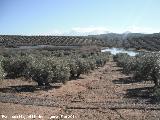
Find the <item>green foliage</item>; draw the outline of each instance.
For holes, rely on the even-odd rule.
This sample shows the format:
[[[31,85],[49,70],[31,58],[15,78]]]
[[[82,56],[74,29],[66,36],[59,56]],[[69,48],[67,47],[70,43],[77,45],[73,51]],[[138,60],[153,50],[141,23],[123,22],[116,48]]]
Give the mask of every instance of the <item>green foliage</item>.
[[[5,73],[4,70],[2,66],[2,62],[4,59],[4,57],[2,56],[0,56],[0,79],[3,79],[5,77]]]
[[[8,77],[12,77],[14,78],[19,77],[23,75],[23,72],[27,66],[27,65],[29,61],[30,60],[25,57],[19,56],[15,56],[17,57],[9,57],[2,60],[1,65],[2,63],[2,68],[3,68]]]
[[[159,56],[154,65],[154,67],[153,71],[151,75],[153,79],[156,86],[160,86],[160,56]]]
[[[132,57],[128,57],[124,59],[123,63],[119,63],[122,65],[123,69],[123,73],[128,74],[134,73],[136,70],[138,66],[137,63],[136,58]]]
[[[155,102],[159,102],[160,100],[160,88],[159,87],[155,87],[153,90],[151,95],[153,96]]]
[[[88,59],[80,58],[75,58],[77,59],[70,58],[68,61],[70,69],[70,71],[71,77],[70,75],[71,79],[73,77],[78,77],[82,74],[88,73],[91,69],[91,62],[88,61]]]
[[[143,80],[152,79],[150,78],[154,68],[155,58],[155,56],[151,54],[146,54],[144,55],[143,55],[138,58],[137,58],[136,62],[137,66],[136,68],[135,75],[134,74],[135,78],[140,79],[145,79]]]
[[[88,73],[90,70],[90,66],[89,62],[86,62],[88,61],[83,58],[80,58],[76,60],[76,64],[77,64],[79,69],[78,69],[77,73],[77,77],[79,77],[80,74]]]
[[[160,33],[149,34],[133,33],[126,34],[122,34],[108,33],[110,34],[96,35],[92,35],[84,37],[76,36],[78,37],[72,36],[23,36],[15,35],[17,36],[11,35],[0,35],[0,42],[3,46],[12,47],[24,46],[43,45],[53,45],[54,47],[49,46],[43,47],[45,46],[40,46],[39,50],[40,49],[54,50],[65,49],[69,50],[73,49],[77,49],[76,46],[80,46],[87,45],[87,46],[94,45],[98,45],[108,47],[129,48],[140,49],[144,49],[154,51],[160,51],[160,40],[159,42],[160,37]]]
[[[156,86],[160,86],[160,53],[158,52],[154,52],[156,53],[146,53],[139,55],[135,57],[116,57],[114,58],[117,62],[118,65],[122,67],[123,67],[123,72],[126,73],[133,73],[133,75],[135,79],[144,80],[150,80],[154,81],[154,82]]]
[[[75,59],[70,58],[69,60],[68,58],[69,69],[70,67],[70,72],[71,76],[70,77],[72,78],[76,76],[78,77],[78,73],[80,73],[80,69],[78,64],[77,63]]]
[[[77,77],[75,78],[77,78],[82,74],[86,74],[98,67],[100,67],[104,66],[107,61],[108,61],[110,56],[109,54],[101,53],[83,53],[75,54],[78,52],[54,51],[48,51],[50,52],[44,51],[40,51],[36,50],[38,51],[32,51],[31,53],[23,51],[24,52],[18,52],[11,55],[9,54],[10,52],[5,55],[5,59],[3,60],[2,61],[2,67],[4,71],[7,75],[7,77],[13,78],[20,77],[24,77],[27,79],[31,79],[35,81],[40,85],[49,85],[49,83],[55,83],[60,82],[64,83],[71,78]]]
[[[89,64],[90,70],[94,70],[96,67],[96,60],[92,58],[88,58],[90,59],[87,59],[87,61]]]
[[[58,59],[52,58],[54,59],[50,58],[46,60],[47,62],[47,66],[49,69],[49,73],[52,73],[50,74],[49,75],[49,82],[60,82],[65,83],[66,80],[69,80],[70,74],[70,69],[67,62],[66,63],[65,58],[56,58]]]
[[[109,54],[102,53],[96,54],[98,53],[92,54],[94,53],[90,54],[83,54],[85,53],[82,54],[78,56],[73,56],[70,58],[68,60],[70,68],[71,77],[75,77],[75,76],[79,77],[81,73],[82,74],[85,74],[89,72],[90,70],[94,70],[95,68],[104,66],[107,61],[109,61],[110,54],[109,56]]]
[[[96,54],[95,54],[91,56],[90,55],[90,59],[93,59],[91,60],[92,64],[91,62],[92,65],[94,62],[95,66],[95,67],[99,68],[97,67],[103,67],[106,63],[108,60],[109,62],[110,54],[106,53],[98,53]]]
[[[45,84],[60,82],[65,83],[66,80],[69,80],[70,73],[68,72],[70,72],[70,68],[69,68],[67,63],[62,59],[60,59],[52,57],[49,57],[45,58],[36,58],[38,59],[33,58],[31,64],[28,64],[27,69],[26,67],[25,74],[24,72],[26,78],[31,78],[35,81],[38,82],[39,85],[47,85]]]
[[[126,53],[119,53],[115,55],[114,54],[113,59],[116,63],[117,61],[117,65],[121,67],[123,67],[128,63],[126,63],[128,59],[130,56]]]

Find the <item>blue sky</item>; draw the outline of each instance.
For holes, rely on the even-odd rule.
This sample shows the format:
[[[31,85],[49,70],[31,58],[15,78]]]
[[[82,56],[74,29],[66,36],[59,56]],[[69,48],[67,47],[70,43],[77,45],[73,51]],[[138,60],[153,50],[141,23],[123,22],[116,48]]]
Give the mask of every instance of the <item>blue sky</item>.
[[[110,32],[122,33],[126,31],[147,33],[160,32],[160,0],[0,0],[0,34],[10,34],[33,35],[59,35],[63,34],[65,35],[88,34],[100,34]]]

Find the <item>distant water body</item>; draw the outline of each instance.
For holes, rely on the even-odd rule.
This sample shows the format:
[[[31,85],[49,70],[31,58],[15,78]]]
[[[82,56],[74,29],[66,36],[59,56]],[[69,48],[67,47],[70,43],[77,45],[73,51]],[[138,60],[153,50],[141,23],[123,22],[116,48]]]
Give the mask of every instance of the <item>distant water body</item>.
[[[131,56],[134,56],[138,54],[138,52],[130,50],[126,50],[122,48],[109,48],[101,50],[101,52],[111,52],[111,54],[116,55],[118,53],[126,53]]]
[[[61,46],[47,45],[37,45],[35,46],[19,46],[19,49],[31,49],[44,48],[78,48],[78,46]]]

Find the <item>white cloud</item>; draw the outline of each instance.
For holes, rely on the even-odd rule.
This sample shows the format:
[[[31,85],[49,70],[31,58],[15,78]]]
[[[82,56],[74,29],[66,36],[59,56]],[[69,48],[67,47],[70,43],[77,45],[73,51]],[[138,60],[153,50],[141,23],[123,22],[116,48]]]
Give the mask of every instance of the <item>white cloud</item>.
[[[103,34],[108,33],[108,29],[104,27],[75,27],[77,28],[72,28],[70,32],[70,33],[74,34],[87,35],[91,34],[94,35],[99,34]]]
[[[99,33],[103,33],[108,32],[108,29],[104,27],[75,27],[77,28],[72,28],[73,31],[82,33],[86,33],[95,32],[95,31]]]
[[[39,35],[58,35],[56,36],[60,35],[58,36],[62,35],[66,35],[70,36],[68,35],[78,36],[82,35],[83,36],[88,35],[92,35],[103,34],[108,33],[108,30],[104,27],[96,27],[90,26],[92,27],[79,27],[71,28],[71,29],[67,31],[57,30],[55,29],[48,32],[47,30],[47,32],[39,33]]]
[[[112,29],[108,29],[105,27],[97,27],[92,26],[88,27],[77,27],[71,28],[71,29],[67,31],[57,30],[56,29],[49,32],[41,33],[38,35],[54,35],[59,36],[64,35],[71,36],[69,35],[74,36],[81,36],[90,35],[105,34],[113,32],[114,33],[123,33],[127,31],[129,32],[136,33],[155,33],[160,32],[159,30],[151,28],[146,27],[130,26],[124,28]]]
[[[64,34],[64,32],[59,30],[53,30],[49,32],[38,33],[40,34],[38,35],[54,35],[59,36]]]
[[[135,33],[155,33],[160,32],[158,29],[155,29],[147,27],[140,27],[136,26],[133,26],[129,27],[125,30],[128,31]]]

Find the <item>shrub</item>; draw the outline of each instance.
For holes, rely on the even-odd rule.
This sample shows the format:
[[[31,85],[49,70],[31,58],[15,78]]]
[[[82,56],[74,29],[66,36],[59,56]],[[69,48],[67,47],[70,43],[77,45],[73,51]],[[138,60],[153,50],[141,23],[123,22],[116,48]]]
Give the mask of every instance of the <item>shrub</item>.
[[[85,59],[83,58],[70,58],[68,62],[69,62],[70,71],[71,77],[72,78],[73,77],[77,77],[78,78],[81,74],[88,73],[90,70],[90,65],[86,58]]]
[[[151,76],[155,84],[155,85],[159,87],[160,85],[160,56],[156,61],[154,65],[154,68],[152,72]]]
[[[154,78],[157,70],[156,69],[157,65],[158,66],[157,62],[158,58],[157,54],[151,53],[147,53],[143,55],[138,57],[136,62],[137,66],[136,64],[136,69],[134,74],[135,78],[139,79],[148,80],[153,80],[155,83],[155,79],[156,79],[158,78]]]
[[[133,73],[133,76],[134,78],[142,81],[143,80],[150,80],[154,81],[154,82],[156,86],[160,86],[160,53],[143,53],[145,54],[138,55],[135,57],[131,57],[125,56],[121,54],[122,55],[118,55],[114,57],[115,61],[117,61],[117,64],[122,67],[123,67],[123,72],[128,74],[129,73]]]
[[[12,57],[6,58],[2,60],[2,67],[7,75],[7,77],[15,78],[18,77],[23,76],[23,73],[26,67],[29,62],[29,59],[25,58],[27,57],[15,56],[17,57]]]
[[[137,59],[133,57],[126,57],[123,61],[122,63],[122,60],[120,64],[119,62],[120,66],[123,66],[123,73],[128,74],[134,73],[134,70],[135,72],[138,66],[137,65]]]
[[[154,102],[160,102],[160,88],[159,87],[155,87],[152,92],[152,94],[151,94]]]
[[[71,76],[69,77],[74,78],[74,77],[79,75],[77,75],[78,73],[78,71],[80,71],[79,65],[77,63],[75,59],[70,58],[69,60],[68,58],[68,62],[70,70],[70,74]]]
[[[4,57],[0,56],[0,79],[3,79],[5,77],[5,73],[3,67],[2,66],[2,62],[4,59]]]
[[[102,67],[107,63],[105,62],[109,61],[110,55],[107,53],[108,54],[104,53],[98,53],[97,55],[92,55],[91,57],[93,60],[94,62],[95,60],[95,64],[98,69],[98,67]]]
[[[65,81],[69,80],[70,74],[70,69],[68,65],[68,64],[64,58],[60,58],[54,59],[50,58],[52,59],[48,59],[47,62],[47,66],[49,69],[49,74],[50,72],[49,77],[49,82],[60,82],[65,83]]]
[[[113,59],[113,60],[118,63],[116,64],[120,67],[124,67],[126,64],[126,62],[130,56],[126,53],[119,53],[115,55],[114,54]]]
[[[113,59],[116,63],[117,62],[121,59],[125,57],[123,56],[128,56],[128,54],[124,53],[119,53],[115,55],[114,54]]]
[[[109,59],[109,55],[111,54],[99,53],[101,52],[93,53],[84,53],[76,54],[77,52],[75,51],[71,53],[70,51],[66,54],[63,53],[66,51],[55,51],[49,52],[45,51],[41,51],[35,50],[37,51],[31,51],[31,53],[29,53],[29,51],[17,52],[11,55],[10,54],[3,60],[2,61],[2,70],[7,73],[7,77],[15,78],[18,77],[24,77],[27,79],[31,79],[37,82],[39,86],[45,85],[49,85],[49,83],[53,83],[60,82],[64,83],[71,77],[78,77],[82,74],[86,74],[97,67],[101,67],[105,65],[105,64]]]
[[[58,59],[54,58],[43,58],[41,59],[33,59],[31,63],[26,69],[25,74],[26,78],[30,78],[37,82],[39,86],[45,85],[49,85],[49,83],[53,83],[60,82],[65,83],[66,80],[69,80],[70,72],[70,70],[67,63],[63,60]]]
[[[42,59],[37,59],[39,58],[35,59],[32,55],[31,63],[27,65],[27,66],[23,74],[24,74],[24,77],[28,79],[30,78],[38,83],[39,86],[48,85],[49,83],[47,77],[48,79],[48,72],[47,68],[48,69],[44,63],[43,64]]]
[[[90,59],[87,59],[87,61],[89,64],[90,70],[94,70],[96,67],[96,60],[92,58],[88,58]]]
[[[80,74],[88,73],[90,70],[90,65],[87,61],[86,59],[80,58],[76,60],[76,65],[77,63],[79,70],[78,68],[77,74],[77,78],[78,76],[79,78]]]

